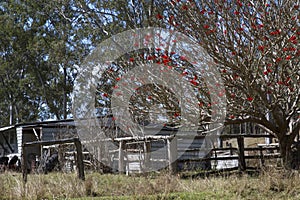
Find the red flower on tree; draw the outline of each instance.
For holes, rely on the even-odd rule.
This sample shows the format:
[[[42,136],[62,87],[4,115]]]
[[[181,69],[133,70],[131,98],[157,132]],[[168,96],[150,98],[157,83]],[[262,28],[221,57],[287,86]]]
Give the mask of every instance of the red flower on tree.
[[[197,86],[199,83],[196,81],[198,77],[195,75],[193,80],[189,81],[194,85]]]
[[[168,64],[170,61],[170,59],[163,59],[163,61],[164,65],[168,65]]]
[[[253,102],[253,96],[252,98],[251,96],[246,99],[251,102],[252,100]]]
[[[184,76],[188,75],[188,72],[185,71],[181,74]]]
[[[291,55],[287,55],[289,56],[285,56],[287,57],[284,59],[289,60],[293,57]]]
[[[219,92],[218,95],[220,97],[224,96],[224,93],[223,92]]]
[[[160,56],[164,59],[168,59],[169,57],[168,56],[164,54],[165,55]]]
[[[183,5],[182,8],[182,10],[188,10],[188,6],[187,5]]]
[[[202,26],[206,29],[209,29],[210,26],[206,24],[207,25]]]
[[[154,58],[154,56],[150,56],[150,54],[147,58],[147,60],[153,60]]]
[[[181,115],[177,112],[175,112],[174,115],[174,117],[177,117]]]
[[[238,11],[234,11],[235,16],[236,15],[239,15],[241,13]]]
[[[258,49],[262,52],[264,52],[264,48],[266,47],[263,46],[258,46]]]
[[[296,36],[291,36],[289,39],[289,41],[295,41],[297,39]]]
[[[269,34],[274,36],[276,35],[279,35],[281,32],[281,30],[275,30],[277,31],[273,31]]]
[[[187,60],[185,56],[180,56],[180,60],[185,61]]]
[[[169,18],[169,23],[172,24],[174,19],[174,15],[170,15]]]
[[[197,86],[198,84],[198,82],[194,79],[190,81],[194,86]]]
[[[162,15],[158,13],[156,16],[157,19],[162,20],[163,18],[163,16]]]

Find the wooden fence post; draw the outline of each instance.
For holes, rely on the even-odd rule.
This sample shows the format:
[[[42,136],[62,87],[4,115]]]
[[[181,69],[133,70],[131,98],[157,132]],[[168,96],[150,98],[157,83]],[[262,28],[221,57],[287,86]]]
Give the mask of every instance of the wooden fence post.
[[[149,170],[150,168],[150,158],[151,160],[150,156],[151,152],[150,153],[151,149],[151,142],[145,141],[144,144],[144,170]]]
[[[245,155],[244,152],[244,137],[242,136],[238,136],[240,137],[237,137],[238,148],[239,154],[238,153],[239,159],[239,168],[241,171],[245,171],[246,169]]]
[[[121,140],[120,142],[119,140],[119,156],[118,169],[119,173],[124,173],[124,150],[125,142]]]
[[[177,172],[177,159],[178,155],[177,148],[177,138],[176,136],[173,138],[168,138],[167,141],[167,147],[169,164],[169,168],[170,172],[174,174],[175,173]]]
[[[82,180],[85,180],[84,169],[83,156],[82,151],[82,147],[81,143],[77,138],[74,142],[76,148],[77,156],[77,164],[78,174],[78,178]]]
[[[259,146],[260,156],[261,163],[261,167],[265,166],[264,165],[264,159],[263,150],[262,146]]]
[[[28,171],[27,166],[26,152],[26,148],[24,144],[22,144],[22,170],[23,180],[25,184],[27,181],[27,169]]]

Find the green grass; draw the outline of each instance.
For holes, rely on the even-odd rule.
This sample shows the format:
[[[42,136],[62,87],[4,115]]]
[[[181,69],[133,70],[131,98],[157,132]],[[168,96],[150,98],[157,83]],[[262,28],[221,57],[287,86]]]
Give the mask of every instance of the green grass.
[[[0,174],[0,199],[28,199],[32,200],[37,199],[74,199],[78,200],[89,199],[118,199],[122,200],[141,199],[151,199],[155,200],[162,199],[170,200],[185,199],[229,199],[255,199],[300,199],[300,175],[296,170],[293,173],[272,170],[264,173],[258,176],[238,175],[222,176],[206,178],[192,179],[181,179],[180,176],[172,176],[166,173],[154,174],[146,176],[132,176],[92,173],[86,174],[86,181],[82,181],[78,180],[75,174],[52,173],[45,175],[32,174],[28,176],[28,181],[26,185],[23,184],[21,174],[11,173]]]

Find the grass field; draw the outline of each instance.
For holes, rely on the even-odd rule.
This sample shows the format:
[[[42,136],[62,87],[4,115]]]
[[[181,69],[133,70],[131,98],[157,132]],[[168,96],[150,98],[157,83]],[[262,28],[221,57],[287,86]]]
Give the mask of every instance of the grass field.
[[[26,185],[22,182],[21,174],[9,173],[0,174],[0,199],[74,199],[78,200],[87,199],[165,199],[229,199],[227,200],[235,199],[300,199],[300,174],[296,171],[292,172],[285,172],[273,170],[261,173],[259,176],[240,175],[220,176],[216,177],[193,179],[183,179],[178,176],[171,176],[166,173],[147,175],[149,176],[135,176],[115,175],[109,174],[103,175],[96,173],[92,173],[86,174],[86,181],[77,180],[76,174],[53,173],[45,175],[37,175],[33,174],[28,176],[28,181]]]

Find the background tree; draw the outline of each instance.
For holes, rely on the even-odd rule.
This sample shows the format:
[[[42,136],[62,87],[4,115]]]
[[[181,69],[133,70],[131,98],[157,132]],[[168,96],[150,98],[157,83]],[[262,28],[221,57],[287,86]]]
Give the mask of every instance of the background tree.
[[[71,95],[73,84],[76,74],[75,65],[79,63],[91,50],[95,41],[102,39],[105,34],[95,28],[91,23],[87,23],[93,19],[85,13],[82,7],[82,2],[88,5],[88,1],[40,1],[36,2],[30,1],[12,1],[4,1],[0,3],[0,16],[1,26],[0,31],[1,57],[0,64],[1,92],[1,100],[0,125],[5,125],[20,122],[50,119],[60,119],[70,117],[71,99]],[[109,24],[109,21],[105,19],[98,25]]]
[[[0,3],[1,19],[1,27],[0,31],[1,37],[1,51],[0,72],[2,88],[1,91],[1,125],[25,121],[29,121],[50,119],[60,119],[70,117],[71,99],[71,94],[74,80],[76,76],[76,65],[81,63],[83,59],[99,42],[112,35],[131,28],[147,26],[147,21],[155,8],[154,1],[147,3],[136,1],[88,1],[84,0],[68,1],[55,0],[50,2],[44,1],[33,2],[8,0]]]

